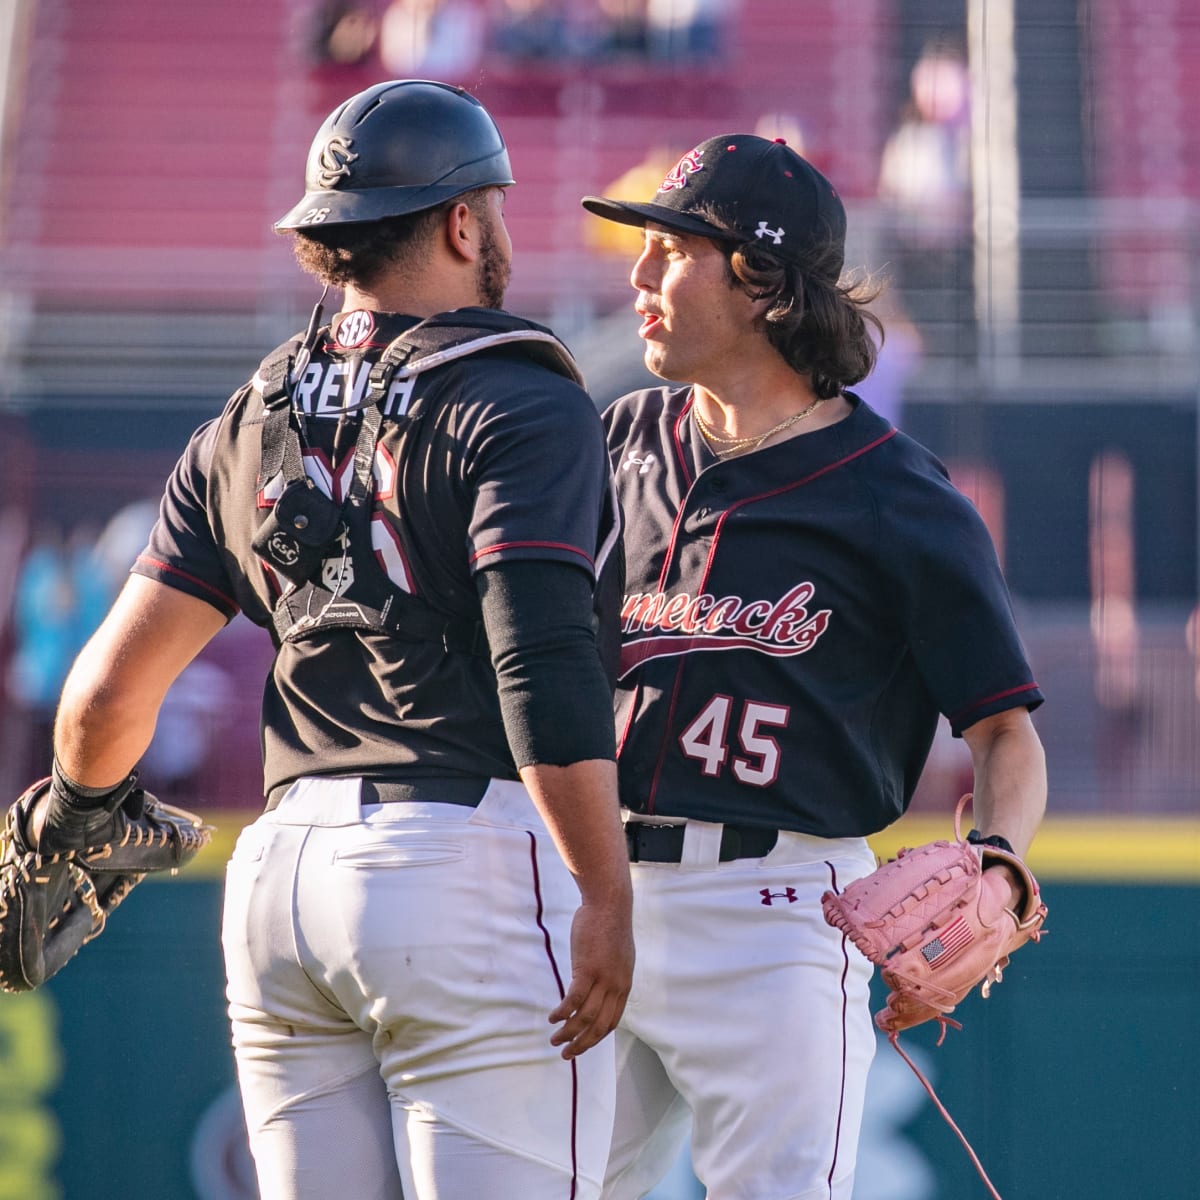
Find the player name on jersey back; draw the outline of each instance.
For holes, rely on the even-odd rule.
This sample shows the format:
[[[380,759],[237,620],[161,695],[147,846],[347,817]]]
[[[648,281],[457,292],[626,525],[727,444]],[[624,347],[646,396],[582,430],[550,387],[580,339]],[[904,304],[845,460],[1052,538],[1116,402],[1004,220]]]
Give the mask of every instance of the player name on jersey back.
[[[357,409],[364,404],[373,363],[370,359],[355,358],[345,361],[310,361],[293,387],[293,401],[306,417],[337,419],[344,411]],[[414,375],[404,378],[393,378],[388,388],[382,410],[385,416],[395,418],[405,415],[418,377]]]

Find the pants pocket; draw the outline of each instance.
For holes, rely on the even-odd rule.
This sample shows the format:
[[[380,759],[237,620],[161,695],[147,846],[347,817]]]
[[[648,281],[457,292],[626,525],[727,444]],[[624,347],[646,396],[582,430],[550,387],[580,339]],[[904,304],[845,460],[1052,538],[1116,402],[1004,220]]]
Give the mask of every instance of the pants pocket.
[[[455,862],[464,858],[466,851],[462,844],[451,841],[423,840],[402,842],[388,841],[370,842],[337,850],[333,857],[334,865],[342,868],[375,870],[380,869],[424,866]]]

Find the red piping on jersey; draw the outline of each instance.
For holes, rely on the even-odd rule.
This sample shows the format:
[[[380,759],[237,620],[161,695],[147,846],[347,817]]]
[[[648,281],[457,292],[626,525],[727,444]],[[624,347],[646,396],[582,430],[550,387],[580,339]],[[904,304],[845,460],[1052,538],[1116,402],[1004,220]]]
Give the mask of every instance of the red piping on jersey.
[[[706,586],[724,523],[733,512],[744,506],[785,493],[805,485],[854,460],[894,437],[897,431],[893,427],[885,434],[841,459],[828,464],[807,476],[779,488],[754,496],[747,497],[733,503],[723,512],[717,523],[712,542],[701,579],[700,591]]]
[[[527,548],[535,548],[565,550],[584,559],[594,571],[595,564],[592,557],[576,547],[563,543],[540,541],[522,541],[518,542],[501,543],[479,549],[470,559],[470,563],[474,563],[484,556],[512,549]]]
[[[685,480],[688,490],[692,486],[693,480],[687,461],[684,455],[680,428],[690,412],[695,402],[694,387],[675,424],[672,433],[677,461]]]
[[[847,1072],[847,1017],[849,1001],[846,985],[849,968],[849,958],[847,950],[847,937],[843,934],[841,941],[843,961],[843,967],[840,983],[842,998],[842,1067],[837,1118],[835,1127],[834,1142],[829,1172],[827,1176],[827,1185],[830,1198],[833,1194],[833,1180],[837,1165],[840,1146],[841,1129],[845,1103],[845,1095]],[[825,865],[829,868],[832,892],[838,893],[836,869],[832,863],[826,861]]]
[[[664,737],[655,766],[650,788],[647,797],[646,812],[650,814],[655,813],[655,796],[665,762],[667,749],[670,739],[669,734]],[[680,658],[678,665],[669,703],[665,728],[669,731],[672,726],[680,689],[684,658]]]
[[[1012,688],[987,697],[971,704],[949,716],[948,720],[953,724],[961,717],[974,710],[1016,694],[1037,689],[1039,685],[1034,681],[1027,684]]]
[[[530,845],[530,859],[536,910],[536,924],[542,933],[546,952],[561,1000],[565,995],[564,983],[554,953],[551,936],[543,920],[544,912],[541,890],[536,837],[532,831],[526,831]],[[572,1081],[570,1135],[572,1165],[569,1200],[575,1200],[578,1186],[578,1158],[577,1135],[578,1109],[578,1077],[576,1062],[571,1059],[570,1066]]]
[[[657,586],[660,592],[665,589],[665,581],[672,561],[679,528],[683,518],[685,505],[680,505],[673,524]],[[685,491],[690,489],[693,481],[683,456],[679,428],[694,403],[694,393],[676,421],[672,435],[678,461],[687,485]]]
[[[241,611],[237,602],[203,580],[169,564],[148,557],[144,555],[139,555],[137,561],[148,565],[165,572],[176,575],[200,587],[221,599],[225,605],[231,608],[235,614]]]
[[[629,708],[627,716],[624,724],[617,739],[616,752],[618,760],[632,724],[633,714],[636,707],[636,700],[640,690],[640,683],[635,689]]]

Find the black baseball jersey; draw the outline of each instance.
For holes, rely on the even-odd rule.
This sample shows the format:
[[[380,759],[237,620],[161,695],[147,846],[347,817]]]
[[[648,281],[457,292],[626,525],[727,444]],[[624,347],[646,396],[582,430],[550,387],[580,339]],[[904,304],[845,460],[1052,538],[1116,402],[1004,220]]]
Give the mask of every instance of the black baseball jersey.
[[[864,836],[887,826],[905,811],[923,769],[940,711],[957,734],[982,718],[1020,704],[1032,709],[1042,701],[1016,630],[1007,589],[986,526],[934,456],[853,396],[853,413],[837,423],[743,456],[717,461],[691,420],[691,389],[657,388],[631,393],[603,415],[626,524],[626,580],[617,704],[618,755],[623,803],[636,811],[782,828],[822,836]]]
[[[501,344],[394,381],[387,393],[370,475],[370,551],[392,586],[468,623],[481,619],[475,572],[504,560],[550,560],[573,564],[595,578],[602,547],[602,515],[610,502],[610,475],[598,413],[582,387],[531,359],[519,344]],[[498,704],[496,678],[487,654],[451,653],[435,642],[335,629],[281,642],[262,707],[265,789],[307,774],[361,775],[378,778],[517,778]],[[195,432],[168,482],[156,528],[133,570],[201,598],[230,618],[239,611],[270,630],[275,603],[285,585],[252,547],[252,540],[281,491],[281,478],[262,479],[262,379],[235,392],[222,414]],[[337,502],[353,484],[356,436],[369,367],[392,340],[417,322],[411,317],[359,311],[341,314],[297,377],[292,400],[304,417],[303,472]],[[353,602],[361,563],[334,541],[320,570],[325,587]],[[493,313],[486,320],[520,330],[541,327]]]

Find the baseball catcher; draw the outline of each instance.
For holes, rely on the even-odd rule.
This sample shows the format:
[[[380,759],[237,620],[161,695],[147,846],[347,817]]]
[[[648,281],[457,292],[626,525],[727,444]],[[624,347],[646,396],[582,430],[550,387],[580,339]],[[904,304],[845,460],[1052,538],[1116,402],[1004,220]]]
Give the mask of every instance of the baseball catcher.
[[[954,841],[937,841],[912,849],[901,849],[896,858],[849,885],[841,895],[826,891],[821,900],[827,923],[843,932],[879,970],[890,991],[887,1002],[874,1021],[916,1074],[942,1114],[962,1142],[992,1195],[998,1196],[973,1150],[917,1067],[898,1045],[898,1032],[932,1019],[941,1025],[939,1046],[948,1026],[961,1027],[948,1016],[977,984],[985,999],[1009,963],[1010,955],[1030,940],[1039,941],[1047,911],[1034,875],[1001,837],[982,838],[975,830],[961,837],[961,815],[973,796],[969,792],[959,800],[954,817]],[[1011,879],[1022,890],[1019,905],[1011,906]],[[1007,871],[989,870],[999,864]]]
[[[60,970],[84,944],[102,933],[109,915],[148,873],[162,870],[177,871],[209,841],[212,831],[193,813],[162,803],[138,785],[136,771],[107,793],[80,787],[67,778],[55,763],[53,774],[29,787],[9,809],[0,834],[0,989],[11,993],[35,989]],[[40,801],[42,805],[40,829],[34,813]]]

